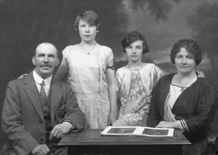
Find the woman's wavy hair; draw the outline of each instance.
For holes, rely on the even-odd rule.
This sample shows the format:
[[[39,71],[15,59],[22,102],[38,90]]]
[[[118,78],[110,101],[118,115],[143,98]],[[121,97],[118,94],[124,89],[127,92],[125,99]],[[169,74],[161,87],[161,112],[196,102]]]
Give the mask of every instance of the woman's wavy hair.
[[[79,32],[78,31],[79,21],[82,20],[83,20],[90,24],[91,25],[95,25],[97,30],[99,30],[100,26],[99,19],[98,15],[93,11],[91,10],[86,10],[88,11],[84,11],[80,13],[79,13],[74,23],[74,27],[75,31]]]
[[[182,39],[180,40],[174,44],[172,49],[171,51],[170,58],[172,63],[175,64],[175,58],[177,54],[177,52],[178,54],[181,48],[185,48],[187,51],[187,52],[191,53],[194,57],[196,64],[196,65],[200,64],[200,63],[202,59],[202,52],[201,48],[198,44],[198,43],[191,39]]]
[[[129,33],[121,40],[121,44],[125,53],[126,53],[125,48],[126,50],[126,47],[130,46],[132,43],[138,40],[141,40],[143,43],[143,54],[148,53],[149,51],[148,44],[147,46],[146,38],[143,36],[145,35],[143,35],[137,31],[134,31]]]

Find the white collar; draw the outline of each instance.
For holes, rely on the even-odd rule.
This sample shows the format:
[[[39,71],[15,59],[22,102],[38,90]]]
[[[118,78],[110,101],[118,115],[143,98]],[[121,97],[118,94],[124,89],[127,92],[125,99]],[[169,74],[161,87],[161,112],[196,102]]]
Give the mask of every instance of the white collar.
[[[36,83],[41,84],[44,79],[44,82],[45,86],[50,86],[52,78],[52,74],[49,78],[45,79],[42,78],[36,73],[35,69],[33,72],[33,76]]]

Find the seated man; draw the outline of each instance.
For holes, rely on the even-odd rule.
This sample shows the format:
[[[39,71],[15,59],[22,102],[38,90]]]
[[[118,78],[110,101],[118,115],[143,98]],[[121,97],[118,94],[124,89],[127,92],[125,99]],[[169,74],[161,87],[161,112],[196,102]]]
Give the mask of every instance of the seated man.
[[[85,118],[83,113],[78,106],[77,101],[70,87],[62,82],[58,81],[52,74],[55,68],[59,63],[58,52],[54,45],[50,43],[40,43],[35,50],[35,55],[33,56],[32,61],[36,68],[28,75],[21,79],[11,81],[8,85],[2,113],[2,127],[7,139],[7,140],[2,150],[3,155],[43,155],[50,154],[57,155],[67,155],[67,147],[63,147],[57,146],[58,141],[65,135],[71,131],[76,132],[82,130],[85,125]]]

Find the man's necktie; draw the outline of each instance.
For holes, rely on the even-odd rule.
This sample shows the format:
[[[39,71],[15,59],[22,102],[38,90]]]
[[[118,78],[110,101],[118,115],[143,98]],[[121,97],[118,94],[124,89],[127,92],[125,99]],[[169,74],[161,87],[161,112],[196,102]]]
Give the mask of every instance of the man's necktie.
[[[46,95],[45,89],[44,88],[45,84],[44,83],[44,79],[41,84],[39,85],[41,85],[40,92],[41,95],[43,99],[46,99],[47,96]]]

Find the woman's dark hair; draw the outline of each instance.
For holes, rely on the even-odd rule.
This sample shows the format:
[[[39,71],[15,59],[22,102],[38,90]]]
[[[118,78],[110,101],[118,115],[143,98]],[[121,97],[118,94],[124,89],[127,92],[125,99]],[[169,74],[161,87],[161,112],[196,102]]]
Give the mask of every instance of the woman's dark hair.
[[[100,25],[98,16],[95,12],[91,10],[86,10],[88,11],[85,11],[79,14],[78,15],[74,23],[74,28],[78,33],[78,28],[80,19],[85,21],[91,25],[95,25],[97,30],[99,30]]]
[[[143,36],[145,35],[143,35],[137,31],[135,31],[128,33],[121,41],[121,43],[125,53],[126,53],[125,48],[126,50],[126,47],[130,46],[132,43],[138,40],[141,40],[143,43],[143,54],[148,53],[149,51],[148,44],[147,46],[146,38]]]
[[[174,44],[172,49],[171,51],[170,58],[172,63],[175,64],[175,58],[177,54],[180,50],[181,48],[185,48],[187,51],[187,52],[191,53],[194,57],[196,64],[196,65],[200,64],[200,63],[202,59],[202,53],[201,48],[198,44],[198,43],[193,40],[189,39],[182,39],[180,40]]]

